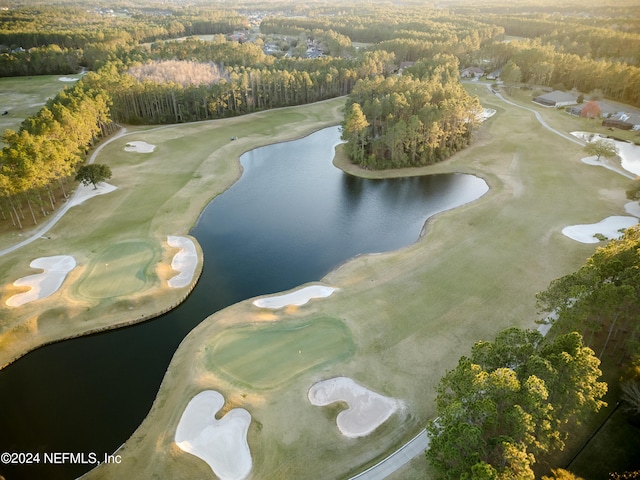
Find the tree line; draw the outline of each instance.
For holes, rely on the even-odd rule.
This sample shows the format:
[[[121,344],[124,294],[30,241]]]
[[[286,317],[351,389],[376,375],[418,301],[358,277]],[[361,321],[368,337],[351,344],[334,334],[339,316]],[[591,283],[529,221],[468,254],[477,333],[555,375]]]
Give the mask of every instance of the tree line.
[[[582,267],[575,272],[554,280],[547,289],[537,295],[538,303],[541,310],[554,313],[557,319],[553,321],[556,329],[561,332],[577,330],[585,337],[587,345],[591,346],[602,359],[606,354],[620,364],[640,355],[640,249],[640,227],[630,227],[621,238],[610,241],[606,246],[598,248]]]
[[[162,13],[143,7],[131,6],[119,16],[102,15],[94,9],[68,6],[64,7],[39,6],[0,10],[0,46],[4,46],[4,51],[0,51],[0,75],[7,76],[74,73],[80,65],[90,69],[97,69],[115,56],[119,56],[143,43],[194,35],[227,34],[239,29],[245,29],[248,25],[246,18],[228,10],[200,7],[191,9],[167,8]]]
[[[556,16],[540,13],[508,13],[509,8],[495,6],[496,13],[482,12],[490,8],[480,5],[477,9],[455,6],[447,13],[409,7],[392,10],[373,6],[341,7],[341,14],[327,14],[311,18],[277,17],[267,19],[260,25],[263,32],[285,31],[290,33],[309,31],[315,28],[330,29],[355,41],[372,43],[371,49],[382,49],[395,54],[397,62],[418,60],[440,54],[454,54],[462,65],[475,65],[496,70],[507,66],[510,82],[548,86],[564,90],[574,88],[586,93],[598,89],[608,98],[640,107],[640,33],[627,18],[630,10],[613,9],[620,16],[609,19],[609,9],[606,17]],[[525,37],[519,41],[503,42],[504,34]],[[620,22],[631,25],[629,30],[619,28]]]
[[[128,68],[121,63],[115,62],[85,76],[84,83],[90,87],[108,92],[112,101],[111,114],[114,121],[134,124],[147,123],[153,124],[186,122],[234,116],[265,109],[304,104],[348,94],[358,79],[384,75],[389,69],[394,57],[382,52],[368,52],[357,59],[345,59],[329,57],[317,59],[278,59],[253,67],[241,65],[230,66],[223,60],[232,61],[230,57],[223,55],[214,56],[226,64],[224,77],[216,82],[193,83],[186,85],[177,84],[166,69],[166,82],[141,81],[128,73]],[[231,52],[251,49],[236,43]],[[193,45],[205,42],[193,41]],[[200,54],[199,59],[208,58]]]
[[[640,226],[628,228],[621,238],[612,240],[598,249],[577,271],[554,280],[536,296],[540,311],[553,315],[547,318],[553,327],[545,338],[537,331],[510,328],[498,334],[494,341],[479,341],[471,348],[471,356],[462,356],[456,367],[442,378],[437,389],[437,419],[427,426],[431,439],[427,457],[437,473],[437,479],[534,479],[541,469],[535,466],[563,449],[568,438],[566,426],[597,411],[605,405],[602,399],[608,388],[600,379],[602,361],[621,366],[625,372],[620,381],[622,407],[632,416],[640,413]],[[632,201],[640,198],[640,182],[635,181],[626,194]],[[637,478],[638,471],[627,474],[611,473],[610,478]],[[552,478],[577,478],[569,472],[556,472]]]
[[[84,161],[88,148],[101,136],[112,132],[113,126],[110,121],[108,95],[101,91],[85,89],[78,85],[62,92],[44,106],[38,114],[25,120],[18,131],[6,129],[3,136],[4,146],[0,152],[0,215],[20,230],[28,217],[34,224],[54,210],[58,198],[67,196],[65,185],[68,178],[75,174],[76,167]]]
[[[538,331],[524,330],[514,327],[500,332],[493,341],[479,341],[471,348],[471,355],[461,357],[456,367],[445,375],[438,384],[436,401],[438,417],[426,427],[431,441],[425,456],[436,471],[436,478],[451,480],[467,479],[486,480],[534,480],[536,464],[547,455],[564,449],[567,438],[567,425],[590,413],[596,412],[607,404],[601,400],[607,391],[607,384],[599,380],[602,374],[599,361],[592,350],[584,345],[581,336],[575,332],[560,335],[548,340]]]
[[[599,18],[587,22],[583,19],[573,19],[561,18],[547,14],[531,14],[505,15],[496,14],[479,16],[477,19],[492,25],[498,25],[502,27],[507,35],[533,39],[538,38],[541,44],[554,46],[558,52],[575,54],[593,59],[600,59],[605,58],[622,62],[636,66],[640,64],[640,34],[636,31],[629,31],[615,27],[617,22],[622,21],[628,24],[629,10],[625,15],[626,19],[621,18],[611,19],[608,13],[605,19]]]
[[[126,9],[120,8],[117,15],[100,13],[97,8],[66,6],[53,6],[37,5],[0,10],[0,22],[3,26],[0,30],[0,44],[27,49],[55,44],[63,48],[83,49],[86,45],[98,42],[107,43],[119,39],[135,44],[183,36],[223,33],[230,33],[237,29],[243,29],[248,26],[246,18],[224,8],[199,7],[185,8],[165,6],[161,9],[145,6],[129,5]]]
[[[376,77],[358,81],[347,98],[347,112],[343,126],[343,138],[346,142],[344,147],[353,162],[365,168],[376,169],[424,166],[444,160],[468,144],[481,109],[478,99],[469,95],[460,85],[457,59],[450,56],[439,56],[430,61],[418,62],[400,76]]]
[[[605,97],[640,107],[640,66],[631,65],[612,59],[593,59],[588,56],[580,56],[576,54],[559,52],[552,44],[541,44],[539,40],[530,40],[526,39],[507,43],[492,43],[472,55],[475,61],[469,60],[469,63],[480,63],[477,59],[482,58],[489,61],[492,68],[503,68],[500,77],[505,83],[549,86],[561,90],[574,88],[582,92],[589,93],[598,89]]]
[[[347,37],[353,42],[377,43],[398,38],[409,38],[412,34],[426,40],[450,44],[451,46],[469,36],[477,35],[480,42],[493,38],[498,33],[504,32],[501,28],[474,21],[470,18],[451,15],[435,9],[406,6],[402,8],[394,8],[372,5],[341,6],[339,13],[335,11],[336,7],[330,13],[310,17],[290,16],[276,16],[267,18],[259,25],[262,33],[283,33],[293,35],[315,30],[327,31],[331,30]]]

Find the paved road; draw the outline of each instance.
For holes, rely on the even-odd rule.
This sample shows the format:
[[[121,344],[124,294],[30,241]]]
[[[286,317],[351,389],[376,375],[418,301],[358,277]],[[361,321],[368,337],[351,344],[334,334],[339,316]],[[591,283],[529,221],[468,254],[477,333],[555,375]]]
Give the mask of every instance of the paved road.
[[[543,127],[556,134],[568,140],[581,146],[585,146],[585,142],[580,140],[575,137],[568,135],[553,128],[546,123],[542,117],[539,112],[531,108],[525,107],[511,101],[505,98],[500,93],[492,91],[492,93],[506,103],[516,107],[522,109],[532,112],[535,116],[538,121]],[[490,86],[488,84],[487,87],[491,90]]]

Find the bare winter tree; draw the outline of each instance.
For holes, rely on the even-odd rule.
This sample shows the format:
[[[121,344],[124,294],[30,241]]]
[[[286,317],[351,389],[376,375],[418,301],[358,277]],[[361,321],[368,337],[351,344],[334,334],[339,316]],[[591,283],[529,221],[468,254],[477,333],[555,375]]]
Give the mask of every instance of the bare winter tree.
[[[166,83],[173,82],[184,86],[195,85],[209,85],[217,83],[223,79],[229,79],[226,73],[221,67],[214,63],[202,63],[191,61],[185,61],[172,60],[168,61],[156,61],[133,67],[129,69],[128,73],[141,81],[149,81],[155,83]]]

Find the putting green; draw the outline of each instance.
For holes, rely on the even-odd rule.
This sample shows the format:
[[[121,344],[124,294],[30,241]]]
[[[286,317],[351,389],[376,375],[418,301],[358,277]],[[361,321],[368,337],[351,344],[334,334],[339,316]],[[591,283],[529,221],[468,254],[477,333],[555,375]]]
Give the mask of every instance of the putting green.
[[[217,336],[207,349],[206,360],[207,368],[218,371],[232,380],[254,388],[263,389],[272,388],[306,371],[344,358],[354,353],[354,346],[350,332],[341,320],[328,317],[322,317],[304,321],[291,321],[238,327],[227,329]]]
[[[149,269],[155,256],[154,249],[150,243],[142,241],[129,241],[112,245],[107,248],[90,263],[77,288],[78,293],[85,297],[96,299],[116,297],[136,293],[146,288],[150,281],[149,274]]]

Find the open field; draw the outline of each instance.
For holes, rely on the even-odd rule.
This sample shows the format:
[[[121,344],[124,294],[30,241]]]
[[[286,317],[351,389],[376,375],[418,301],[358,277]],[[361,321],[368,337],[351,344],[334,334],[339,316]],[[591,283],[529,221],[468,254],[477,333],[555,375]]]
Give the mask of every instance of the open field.
[[[503,103],[480,84],[468,84],[470,91],[480,96],[484,106],[498,111],[479,131],[472,146],[445,162],[431,167],[391,172],[395,176],[464,171],[485,178],[492,190],[476,202],[442,214],[428,222],[425,235],[410,247],[380,255],[356,257],[327,275],[322,282],[338,289],[331,297],[315,299],[299,307],[266,312],[249,299],[214,314],[198,326],[183,342],[173,359],[149,416],[118,452],[124,461],[119,465],[101,465],[86,478],[124,478],[134,474],[148,478],[214,478],[207,464],[179,450],[173,441],[178,421],[190,399],[207,388],[221,393],[227,401],[221,413],[244,407],[252,416],[248,437],[254,464],[249,478],[346,478],[387,455],[415,435],[434,415],[434,387],[444,373],[479,339],[491,339],[506,326],[536,327],[535,293],[545,288],[552,279],[577,269],[597,247],[569,239],[561,233],[566,225],[594,223],[612,215],[624,215],[626,178],[614,172],[582,163],[582,147],[543,128],[531,113]],[[306,325],[310,318],[340,318],[356,344],[354,353],[340,361],[329,362],[284,379],[265,391],[231,379],[212,368],[209,353],[231,330],[246,331],[263,322]],[[343,406],[310,407],[305,397],[311,385],[321,380],[339,376],[349,377],[379,394],[402,401],[405,407],[367,437],[347,440],[336,429],[336,418]],[[563,131],[585,130],[579,120],[552,110],[538,109],[547,122]],[[173,138],[171,147],[180,148],[194,139],[181,137],[190,127],[181,126],[162,129],[163,138]],[[418,457],[395,478],[425,478],[426,460]],[[335,162],[345,169],[364,176],[385,177],[389,172],[358,172],[338,155]],[[248,117],[245,123],[234,126],[234,134],[242,138],[255,127]],[[137,138],[156,145],[160,139],[152,129],[147,134],[141,130]],[[289,110],[292,123],[297,112],[312,107]],[[249,351],[246,360],[262,361]],[[234,119],[218,123],[221,129]]]
[[[24,119],[38,112],[49,98],[53,97],[67,86],[73,85],[73,82],[63,81],[59,78],[80,78],[80,75],[72,75],[65,77],[58,75],[45,75],[41,76],[19,77],[10,77],[0,78],[0,114],[6,111],[9,113],[0,116],[0,133],[8,128],[16,131]]]

